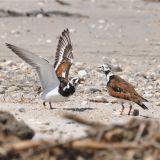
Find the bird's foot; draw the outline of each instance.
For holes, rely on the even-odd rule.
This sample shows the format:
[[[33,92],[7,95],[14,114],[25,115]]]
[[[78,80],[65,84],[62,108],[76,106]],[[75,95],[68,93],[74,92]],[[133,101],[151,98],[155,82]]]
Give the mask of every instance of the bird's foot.
[[[120,115],[123,115],[123,112],[121,110]]]
[[[56,109],[54,108],[53,108],[51,102],[49,102],[50,108],[51,109]]]
[[[46,102],[44,100],[43,105],[43,106],[46,110]]]

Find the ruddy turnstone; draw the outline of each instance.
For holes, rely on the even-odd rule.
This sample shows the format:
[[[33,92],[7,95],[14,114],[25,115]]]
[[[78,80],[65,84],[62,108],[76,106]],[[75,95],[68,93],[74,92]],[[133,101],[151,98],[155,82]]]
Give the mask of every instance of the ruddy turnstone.
[[[50,106],[50,109],[53,109],[51,103],[52,102],[54,102],[65,101],[67,97],[68,97],[74,93],[76,89],[77,84],[79,83],[79,79],[78,77],[68,78],[69,71],[73,61],[72,45],[71,42],[69,31],[68,29],[67,29],[63,31],[61,36],[60,36],[58,44],[56,53],[54,66],[44,59],[31,52],[18,47],[10,44],[6,43],[6,46],[9,48],[17,55],[30,65],[37,71],[41,84],[42,89],[41,96],[42,100],[44,100],[43,104],[45,107],[45,102],[49,102]]]
[[[129,83],[120,77],[116,75],[114,75],[110,68],[106,65],[103,65],[97,68],[104,73],[105,73],[107,80],[107,90],[110,96],[112,96],[116,98],[118,98],[118,100],[120,100],[122,106],[122,110],[120,114],[122,115],[124,110],[124,102],[127,101],[130,103],[130,108],[128,114],[129,115],[130,115],[132,108],[132,102],[136,103],[144,109],[149,109],[142,103],[144,102],[148,102],[148,100],[147,100],[141,96],[135,91],[134,86]]]

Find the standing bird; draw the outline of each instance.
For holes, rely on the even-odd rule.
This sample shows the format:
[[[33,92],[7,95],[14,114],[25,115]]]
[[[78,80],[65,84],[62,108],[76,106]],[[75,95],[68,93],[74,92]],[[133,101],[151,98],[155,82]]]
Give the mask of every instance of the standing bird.
[[[124,102],[127,101],[130,103],[130,108],[128,114],[129,116],[130,114],[132,109],[132,105],[131,102],[133,102],[137,104],[144,109],[148,109],[143,103],[143,102],[147,102],[149,101],[145,99],[141,96],[135,91],[134,86],[133,86],[129,83],[125,81],[125,80],[118,76],[113,74],[110,68],[106,65],[103,65],[97,68],[104,73],[105,73],[107,80],[107,88],[109,95],[118,98],[120,101],[122,106],[122,110],[120,114],[122,115],[124,110]]]
[[[45,107],[45,102],[49,102],[50,106],[50,109],[53,109],[51,103],[52,102],[56,102],[65,101],[67,97],[68,97],[74,93],[76,89],[77,84],[79,83],[79,79],[78,77],[74,77],[69,79],[68,76],[70,68],[73,62],[73,58],[72,47],[71,41],[68,28],[67,30],[66,28],[62,33],[62,35],[60,36],[57,48],[54,65],[51,64],[46,60],[29,51],[23,49],[10,44],[6,43],[6,46],[12,50],[12,51],[26,62],[32,66],[37,72],[41,83],[42,93],[41,91],[41,96],[42,100],[44,100],[43,104]]]

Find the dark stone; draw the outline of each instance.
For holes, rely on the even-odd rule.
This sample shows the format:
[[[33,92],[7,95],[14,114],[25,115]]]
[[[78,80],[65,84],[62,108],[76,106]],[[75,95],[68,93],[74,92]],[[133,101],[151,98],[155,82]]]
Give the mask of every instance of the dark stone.
[[[25,109],[23,108],[19,108],[19,112],[25,112]]]
[[[93,93],[97,92],[101,92],[101,90],[96,88],[91,88],[90,87],[89,92]]]
[[[139,114],[139,110],[135,109],[133,111],[133,116],[138,116]]]

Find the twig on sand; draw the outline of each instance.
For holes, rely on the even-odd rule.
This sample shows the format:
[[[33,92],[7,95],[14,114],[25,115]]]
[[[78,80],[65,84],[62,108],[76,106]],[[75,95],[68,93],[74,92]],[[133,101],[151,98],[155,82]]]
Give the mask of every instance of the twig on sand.
[[[70,6],[71,4],[63,1],[61,0],[56,0],[57,3],[61,5],[65,5]]]

